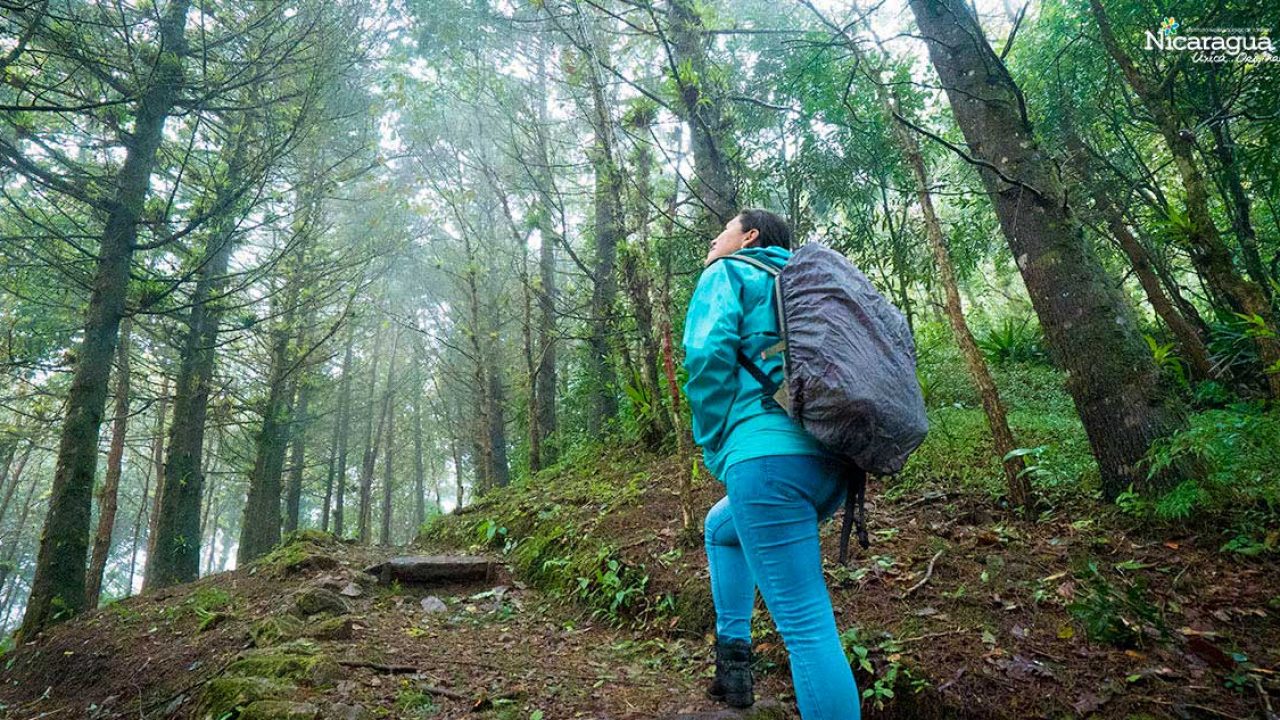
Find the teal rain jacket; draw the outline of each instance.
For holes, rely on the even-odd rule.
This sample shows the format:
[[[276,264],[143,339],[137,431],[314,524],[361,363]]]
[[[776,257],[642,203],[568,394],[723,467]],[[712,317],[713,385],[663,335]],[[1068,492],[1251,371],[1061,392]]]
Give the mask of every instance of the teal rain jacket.
[[[780,340],[773,289],[773,278],[762,270],[745,263],[721,258],[703,270],[689,305],[685,322],[683,343],[688,380],[684,387],[691,406],[694,441],[702,447],[706,467],[723,483],[728,468],[737,462],[763,456],[796,454],[826,456],[828,452],[775,402],[764,403],[764,389],[736,359],[739,348],[776,383],[783,381],[783,356],[778,352],[761,361],[760,353]],[[735,253],[781,268],[790,257],[790,251],[782,247],[746,248]]]

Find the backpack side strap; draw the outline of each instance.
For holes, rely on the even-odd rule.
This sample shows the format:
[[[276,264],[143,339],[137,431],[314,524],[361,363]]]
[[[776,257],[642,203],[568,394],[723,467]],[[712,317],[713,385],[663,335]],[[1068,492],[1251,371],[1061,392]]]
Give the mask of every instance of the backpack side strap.
[[[856,525],[858,541],[861,548],[866,549],[870,546],[865,521],[865,496],[867,473],[849,461],[845,472],[847,487],[846,503],[840,539],[838,563],[847,566],[849,541],[852,529]]]

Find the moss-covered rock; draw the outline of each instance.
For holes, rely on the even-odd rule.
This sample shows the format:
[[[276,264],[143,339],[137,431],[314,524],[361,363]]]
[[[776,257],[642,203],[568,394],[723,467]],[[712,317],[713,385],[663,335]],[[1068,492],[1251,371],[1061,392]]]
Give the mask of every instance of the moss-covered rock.
[[[259,700],[251,703],[241,711],[238,720],[316,720],[319,716],[319,708],[314,704],[280,700]]]
[[[290,534],[274,549],[254,564],[259,567],[265,567],[277,573],[285,575],[307,570],[324,569],[331,569],[339,566],[339,561],[335,556],[342,542],[332,535],[314,530],[302,530]]]
[[[336,615],[342,615],[348,613],[350,609],[345,600],[338,594],[322,587],[312,587],[303,590],[295,597],[293,610],[294,614],[304,617],[325,613]]]
[[[341,675],[340,667],[329,655],[316,651],[314,644],[303,641],[295,641],[276,647],[244,651],[224,670],[227,676],[254,677],[301,682],[313,685],[324,685],[336,681]]]
[[[276,679],[260,677],[235,677],[221,676],[213,679],[204,684],[195,706],[194,717],[200,720],[221,720],[226,717],[230,717],[250,704],[261,700],[287,698],[296,690],[296,685]]]
[[[675,595],[675,604],[674,613],[679,619],[678,626],[681,630],[700,635],[714,628],[715,622],[715,608],[708,581],[703,580],[684,583]]]
[[[305,624],[301,619],[289,614],[280,614],[266,617],[252,625],[249,631],[252,643],[255,647],[262,648],[272,647],[303,636]]]
[[[310,623],[303,633],[308,637],[320,640],[343,641],[351,639],[354,632],[354,624],[357,618],[350,615],[342,615],[342,616],[326,618]]]

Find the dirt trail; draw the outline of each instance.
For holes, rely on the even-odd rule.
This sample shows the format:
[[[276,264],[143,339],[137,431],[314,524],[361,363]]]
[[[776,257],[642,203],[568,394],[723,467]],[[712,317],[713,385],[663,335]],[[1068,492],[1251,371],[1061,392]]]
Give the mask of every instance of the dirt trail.
[[[191,718],[195,719],[410,718],[669,718],[716,709],[701,693],[708,659],[701,643],[653,638],[592,623],[576,606],[560,603],[516,581],[503,569],[490,579],[424,587],[379,584],[361,569],[384,559],[388,553],[340,544],[306,545],[308,551],[279,563],[279,558],[249,570],[220,574],[180,588],[126,600],[54,629],[48,636],[11,654],[0,677],[0,717],[9,720],[44,718]],[[217,704],[214,697],[251,686],[266,693]],[[297,618],[300,606],[319,611],[308,619]],[[756,717],[789,717],[781,712],[755,712]],[[325,607],[337,597],[345,607]]]

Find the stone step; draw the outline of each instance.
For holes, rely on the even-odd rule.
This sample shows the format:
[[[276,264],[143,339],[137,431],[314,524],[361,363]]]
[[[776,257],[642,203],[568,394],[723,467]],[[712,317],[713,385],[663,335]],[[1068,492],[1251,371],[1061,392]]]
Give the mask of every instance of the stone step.
[[[496,564],[490,559],[479,556],[455,555],[431,555],[427,556],[401,556],[391,558],[385,562],[366,568],[364,572],[377,576],[381,584],[390,584],[393,580],[404,584],[424,585],[490,579],[496,574]]]

